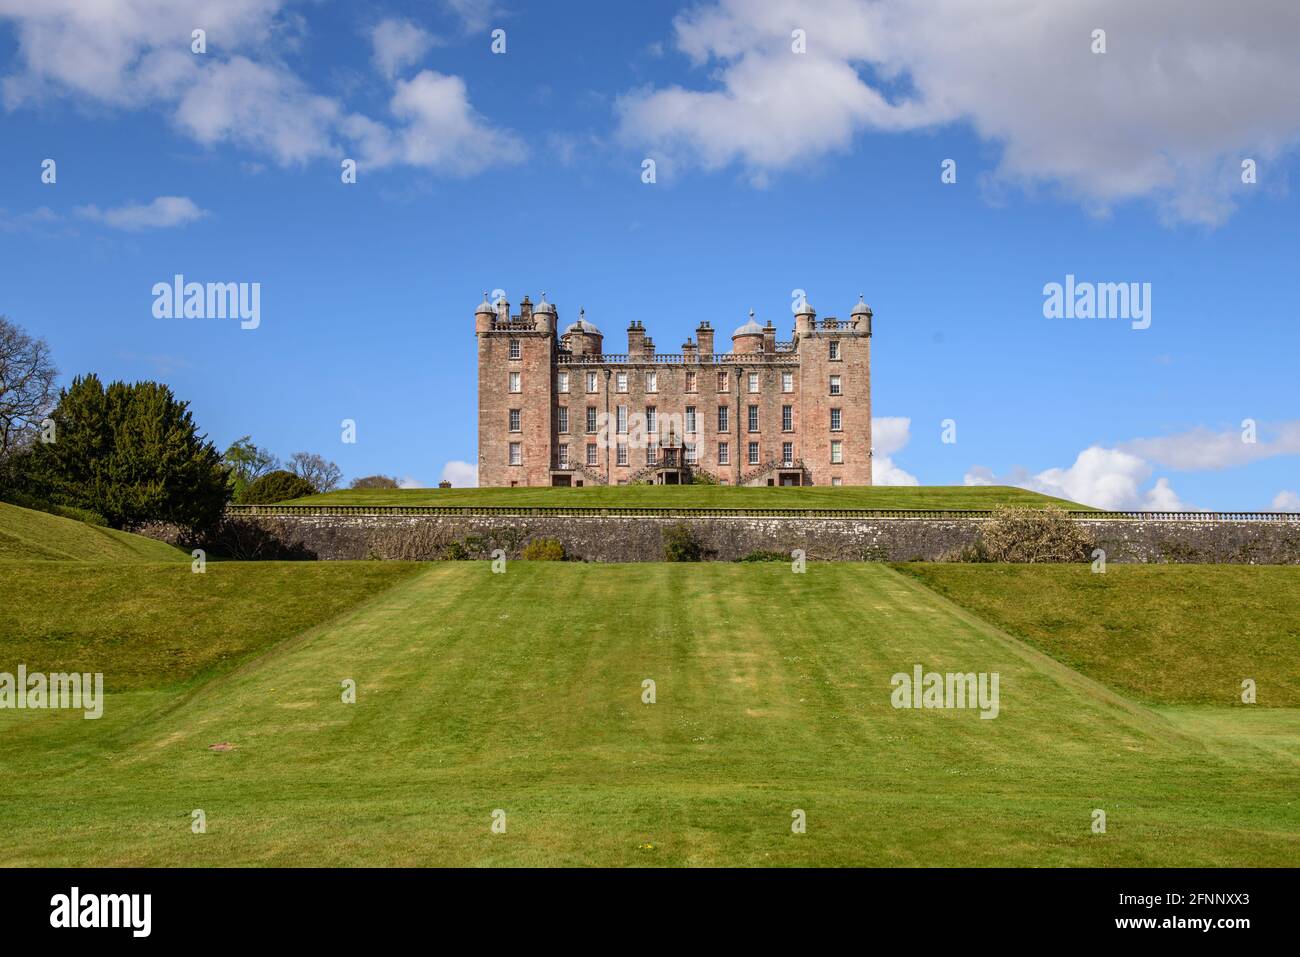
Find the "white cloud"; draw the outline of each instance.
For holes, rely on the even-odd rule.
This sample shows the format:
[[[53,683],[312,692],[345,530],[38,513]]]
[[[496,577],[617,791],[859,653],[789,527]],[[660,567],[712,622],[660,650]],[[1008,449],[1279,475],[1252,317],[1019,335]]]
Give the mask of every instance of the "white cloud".
[[[486,27],[492,18],[500,15],[500,11],[495,0],[445,0],[445,4],[462,22],[464,29],[468,32],[476,32]]]
[[[872,417],[873,458],[872,463],[872,480],[874,485],[889,486],[919,486],[917,477],[896,466],[891,456],[905,447],[910,440],[910,417]]]
[[[478,483],[477,466],[471,463],[455,460],[446,463],[442,469],[441,480],[449,481],[454,488],[465,487],[477,487]]]
[[[1243,465],[1275,456],[1300,454],[1300,420],[1292,420],[1273,425],[1262,423],[1256,428],[1253,442],[1245,441],[1246,431],[1242,429],[1231,429],[1221,432],[1214,432],[1203,427],[1165,437],[1135,439],[1121,444],[1121,448],[1162,465],[1179,470],[1214,470]]]
[[[1271,511],[1288,512],[1300,512],[1300,494],[1286,490],[1282,490],[1276,495],[1272,501],[1271,506]]]
[[[411,476],[401,478],[398,482],[399,489],[419,489],[425,487],[421,481]]]
[[[342,111],[336,100],[313,94],[299,78],[282,68],[253,62],[242,55],[205,67],[199,79],[186,90],[175,107],[174,119],[178,126],[202,144],[210,146],[227,140],[273,157],[283,167],[338,153],[339,148],[332,140],[332,130]]]
[[[516,136],[487,125],[471,108],[462,79],[425,69],[409,80],[397,80],[390,108],[401,124],[392,129],[362,117],[353,117],[345,125],[347,132],[361,144],[361,162],[373,168],[400,163],[414,166],[433,167],[455,174],[468,175],[491,165],[518,162],[523,154]]]
[[[986,467],[974,467],[964,476],[965,485],[1007,485],[1024,488],[1087,505],[1110,510],[1129,510],[1140,509],[1162,511],[1184,510],[1185,506],[1164,477],[1147,489],[1141,487],[1150,479],[1153,469],[1149,463],[1128,452],[1094,446],[1081,452],[1069,468],[1052,468],[1032,475],[1019,468],[1006,476],[997,477]]]
[[[81,217],[118,229],[132,231],[179,226],[199,219],[209,214],[188,198],[176,196],[159,196],[147,204],[131,203],[117,207],[102,209],[95,205],[77,207],[75,211]]]
[[[390,18],[378,23],[371,32],[374,61],[382,73],[391,80],[402,67],[416,63],[435,44],[435,38],[410,20]]]
[[[1230,5],[1184,0],[1094,0],[1088,4],[1044,3],[1039,0],[877,0],[714,0],[676,17],[675,46],[708,72],[711,83],[633,91],[618,101],[622,139],[660,151],[665,159],[714,168],[739,164],[761,183],[774,171],[802,166],[828,153],[848,150],[862,131],[905,131],[962,121],[1001,150],[995,180],[1027,186],[1055,183],[1096,212],[1133,198],[1152,198],[1169,219],[1217,224],[1233,210],[1243,156],[1265,164],[1300,140],[1300,60],[1293,55],[1300,35],[1300,7],[1291,0],[1259,0],[1245,17]],[[1091,53],[1091,31],[1101,25],[1107,30],[1108,53]],[[791,53],[791,30],[806,30],[807,53]]]
[[[461,78],[424,71],[408,84],[397,83],[391,109],[401,122],[394,128],[347,110],[339,99],[317,93],[282,60],[283,53],[302,44],[302,16],[282,9],[286,0],[59,0],[0,0],[0,21],[14,23],[18,48],[10,70],[0,80],[0,97],[9,111],[62,95],[122,109],[159,109],[180,131],[206,147],[229,143],[272,158],[283,167],[328,157],[367,156],[376,165],[408,164],[465,175],[517,156],[514,136],[490,127],[474,111]],[[372,35],[377,63],[390,75],[422,54],[433,38],[412,24],[388,19]],[[197,56],[189,48],[191,31],[198,26],[207,31],[208,52]],[[464,16],[483,5],[464,4]]]

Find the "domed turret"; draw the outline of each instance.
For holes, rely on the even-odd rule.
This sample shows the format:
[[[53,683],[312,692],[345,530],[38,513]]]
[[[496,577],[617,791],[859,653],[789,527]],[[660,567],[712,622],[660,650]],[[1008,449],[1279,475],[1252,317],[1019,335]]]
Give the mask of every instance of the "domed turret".
[[[733,353],[759,353],[763,351],[763,344],[764,328],[755,321],[754,312],[751,308],[748,322],[736,329],[732,334],[733,344]]]
[[[575,355],[592,354],[599,354],[603,352],[603,334],[598,327],[585,319],[585,309],[580,309],[579,319],[567,327],[561,335],[562,341],[567,344],[569,351]]]
[[[872,329],[872,321],[873,313],[869,305],[864,302],[861,294],[859,298],[859,303],[854,306],[851,315],[851,321],[854,328],[860,331],[864,331],[870,337]]]

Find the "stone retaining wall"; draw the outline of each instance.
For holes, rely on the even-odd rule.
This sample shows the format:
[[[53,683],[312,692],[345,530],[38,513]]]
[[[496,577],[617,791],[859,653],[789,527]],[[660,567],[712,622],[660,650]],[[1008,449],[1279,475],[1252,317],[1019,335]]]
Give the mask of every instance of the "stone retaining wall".
[[[976,540],[981,519],[710,517],[706,518],[425,515],[243,515],[227,519],[233,530],[264,545],[256,557],[286,556],[329,560],[378,558],[433,559],[451,552],[461,557],[487,558],[499,547],[514,559],[527,542],[540,537],[560,540],[571,557],[596,562],[663,561],[663,530],[679,524],[689,528],[710,559],[729,561],[760,551],[784,553],[802,548],[810,560],[948,561]],[[1300,564],[1300,523],[1279,521],[1079,519],[1112,562],[1155,562]]]

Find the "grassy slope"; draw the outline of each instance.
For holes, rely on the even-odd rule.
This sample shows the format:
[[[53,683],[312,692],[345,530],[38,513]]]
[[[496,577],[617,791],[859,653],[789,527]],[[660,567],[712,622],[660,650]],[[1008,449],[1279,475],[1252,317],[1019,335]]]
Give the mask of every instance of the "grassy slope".
[[[1109,565],[1105,574],[1093,574],[1088,566],[913,564],[896,566],[962,606],[1111,687],[1151,703],[1240,705],[1241,681],[1251,677],[1257,682],[1258,706],[1300,708],[1300,568],[1288,566],[1196,565]]]
[[[667,486],[637,485],[633,486],[566,488],[487,488],[375,490],[344,490],[295,500],[293,504],[384,505],[439,505],[590,506],[771,507],[969,509],[984,509],[1006,504],[1032,506],[1056,504],[1072,508],[1085,507],[1018,488],[989,486],[983,487],[943,486],[919,487],[801,487]]]
[[[208,683],[170,711],[135,723],[109,722],[139,691],[113,697],[100,723],[52,713],[24,713],[33,734],[20,750],[0,736],[0,862],[15,864],[1017,864],[1190,865],[1293,864],[1300,852],[1300,722],[1294,712],[1196,709],[1166,716],[1132,704],[882,565],[818,564],[796,577],[783,565],[550,565],[515,562],[500,576],[483,563],[439,563],[338,618]],[[940,670],[1000,672],[1002,715],[990,722],[969,711],[902,711],[889,707],[890,676],[917,663]],[[1090,812],[1100,806],[1110,815],[1107,835],[1089,834]],[[358,681],[358,704],[340,703],[340,679]],[[807,811],[807,834],[789,832],[793,808]],[[193,808],[207,812],[208,834],[190,833]],[[495,807],[508,813],[507,834],[489,833]],[[639,701],[644,678],[657,681],[657,704]],[[207,750],[221,740],[238,746],[226,754]]]
[[[0,560],[15,559],[110,561],[118,562],[159,561],[190,562],[189,555],[167,544],[121,531],[96,526],[50,514],[0,502]]]

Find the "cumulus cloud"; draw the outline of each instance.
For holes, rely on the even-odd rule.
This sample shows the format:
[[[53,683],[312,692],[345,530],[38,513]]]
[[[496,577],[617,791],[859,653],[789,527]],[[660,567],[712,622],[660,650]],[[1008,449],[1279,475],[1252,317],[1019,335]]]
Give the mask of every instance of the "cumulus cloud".
[[[1275,424],[1261,423],[1257,427],[1234,429],[1218,432],[1202,427],[1165,437],[1135,439],[1121,444],[1120,448],[1167,467],[1180,470],[1214,470],[1245,465],[1260,460],[1280,455],[1300,455],[1300,420],[1291,420]]]
[[[406,489],[419,489],[425,487],[421,481],[411,476],[402,477],[398,482],[399,488]]]
[[[488,125],[470,106],[463,79],[425,69],[409,80],[397,80],[389,108],[399,122],[393,129],[362,117],[354,117],[345,124],[346,131],[360,143],[362,163],[372,167],[381,167],[399,163],[416,166],[433,167],[455,174],[468,175],[491,165],[517,162],[523,154],[516,136]]]
[[[1295,492],[1287,490],[1282,490],[1273,499],[1271,505],[1271,510],[1282,512],[1300,512],[1300,495]]]
[[[379,22],[371,31],[374,62],[382,73],[390,79],[403,67],[416,63],[435,44],[435,37],[409,20],[390,18]]]
[[[1011,485],[1104,509],[1174,511],[1186,509],[1166,478],[1160,478],[1150,488],[1142,489],[1152,476],[1153,466],[1137,456],[1125,451],[1093,446],[1079,453],[1074,463],[1066,468],[1053,468],[1034,474],[1018,469],[1005,476],[997,476],[985,467],[975,466],[964,477],[965,485]]]
[[[872,417],[873,456],[872,463],[872,480],[875,485],[890,486],[919,486],[919,479],[893,463],[892,455],[906,446],[910,440],[910,417]]]
[[[477,466],[471,463],[457,460],[453,460],[446,463],[442,470],[441,479],[450,482],[453,487],[478,487],[478,475]]]
[[[113,228],[129,231],[175,227],[197,220],[209,214],[188,198],[176,196],[160,196],[148,203],[129,203],[121,206],[104,209],[92,204],[75,208],[77,215]]]
[[[40,5],[21,0],[0,0],[0,22],[13,22],[18,45],[11,69],[0,80],[0,97],[9,111],[64,95],[121,109],[159,109],[180,131],[205,147],[228,143],[269,157],[283,167],[327,157],[369,155],[377,166],[404,163],[463,175],[514,157],[512,137],[487,125],[471,107],[466,87],[459,78],[424,72],[408,85],[397,85],[391,108],[399,121],[396,128],[348,110],[339,99],[318,93],[283,61],[282,53],[301,44],[301,17],[283,10],[285,0],[106,0],[44,0]],[[386,20],[371,34],[376,61],[389,76],[420,57],[433,38],[407,21]],[[197,26],[207,31],[208,49],[204,55],[191,54],[188,38]]]
[[[829,153],[848,150],[859,133],[904,131],[962,122],[1000,150],[994,181],[1023,185],[1055,184],[1096,212],[1134,198],[1152,198],[1170,220],[1218,224],[1233,210],[1243,156],[1265,163],[1300,142],[1300,101],[1289,93],[1300,85],[1300,61],[1293,55],[1300,32],[1300,7],[1291,0],[1260,0],[1246,17],[1229,5],[1183,0],[1094,0],[1088,4],[1042,3],[1037,0],[875,0],[713,0],[676,17],[675,46],[708,74],[708,81],[631,91],[617,102],[623,141],[658,150],[670,166],[683,161],[711,169],[738,164],[760,185],[775,171],[798,167]],[[1100,25],[1107,30],[1107,53],[1091,53],[1091,32]],[[792,53],[791,32],[798,28],[806,33],[806,53]]]

